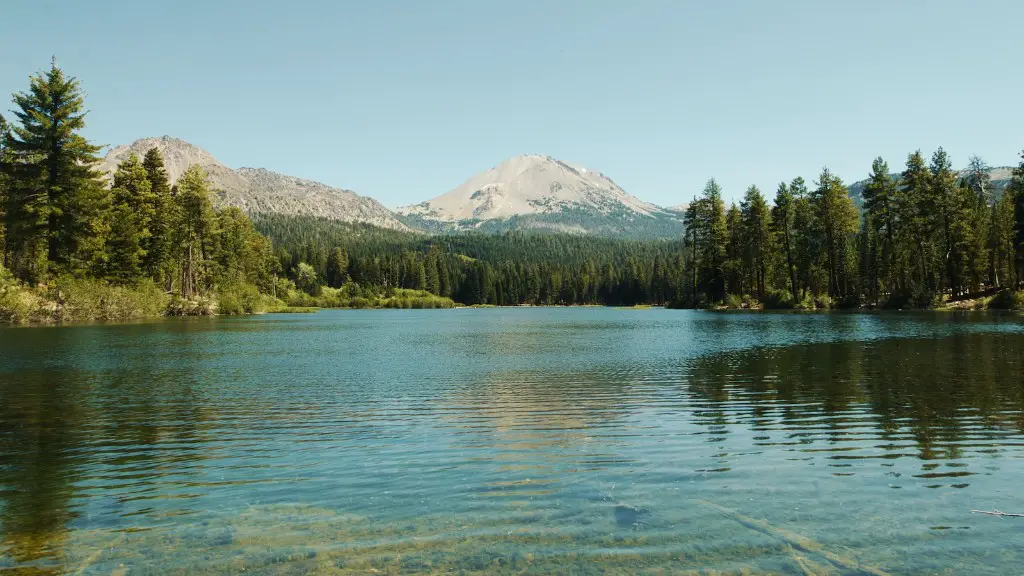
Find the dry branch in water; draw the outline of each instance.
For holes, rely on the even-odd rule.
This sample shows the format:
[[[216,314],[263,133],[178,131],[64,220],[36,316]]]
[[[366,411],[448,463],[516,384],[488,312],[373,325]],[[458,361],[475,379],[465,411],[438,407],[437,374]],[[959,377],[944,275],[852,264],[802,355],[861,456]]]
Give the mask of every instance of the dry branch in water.
[[[1014,513],[1007,513],[996,510],[989,511],[979,510],[971,510],[972,513],[978,513],[1002,517],[1024,517],[1024,514]]]

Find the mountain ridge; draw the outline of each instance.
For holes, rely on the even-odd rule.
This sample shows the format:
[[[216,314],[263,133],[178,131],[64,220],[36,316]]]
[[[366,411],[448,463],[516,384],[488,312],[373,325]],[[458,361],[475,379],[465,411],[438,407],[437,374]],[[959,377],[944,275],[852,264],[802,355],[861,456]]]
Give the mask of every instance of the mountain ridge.
[[[185,140],[166,136],[141,138],[130,144],[112,147],[100,163],[100,170],[109,176],[115,172],[118,164],[132,154],[142,157],[150,148],[158,148],[163,158],[172,185],[191,164],[200,164],[208,173],[214,204],[237,207],[248,213],[272,213],[313,216],[346,222],[370,224],[384,228],[403,230],[410,229],[377,200],[319,182],[282,174],[263,168],[244,167],[232,170],[206,150]]]

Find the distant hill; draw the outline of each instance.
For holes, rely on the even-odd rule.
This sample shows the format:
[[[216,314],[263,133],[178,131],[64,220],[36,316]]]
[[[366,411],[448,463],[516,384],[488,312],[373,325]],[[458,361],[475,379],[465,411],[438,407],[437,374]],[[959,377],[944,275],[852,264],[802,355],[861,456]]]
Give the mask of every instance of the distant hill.
[[[141,157],[150,149],[156,147],[163,156],[172,184],[176,181],[190,164],[200,164],[207,170],[216,205],[236,206],[249,213],[267,213],[312,216],[353,223],[366,223],[385,228],[407,230],[407,226],[397,219],[393,213],[374,199],[358,195],[351,191],[333,187],[317,182],[277,173],[261,168],[242,168],[235,170],[224,165],[206,150],[180,139],[165,136],[157,138],[143,138],[129,145],[118,146],[110,150],[103,161],[101,169],[108,174],[113,174],[118,164],[133,153]]]
[[[994,197],[999,198],[1010,182],[1012,175],[1013,167],[995,167],[988,170],[991,179],[992,191]],[[863,206],[863,192],[870,179],[864,179],[848,185],[849,194],[859,208]],[[898,179],[901,173],[893,173],[891,176]]]
[[[476,175],[448,193],[416,205],[399,208],[397,212],[405,223],[413,227],[436,233],[475,229],[485,232],[500,232],[512,230],[542,230],[638,238],[675,237],[682,233],[681,213],[643,201],[629,194],[604,174],[543,155],[525,155],[511,158],[492,168]]]

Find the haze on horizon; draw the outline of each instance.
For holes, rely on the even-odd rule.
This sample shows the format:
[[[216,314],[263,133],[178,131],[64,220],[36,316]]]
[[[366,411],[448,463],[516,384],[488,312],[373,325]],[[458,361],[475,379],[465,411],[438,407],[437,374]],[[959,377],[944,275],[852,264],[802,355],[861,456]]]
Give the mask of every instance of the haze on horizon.
[[[546,154],[608,174],[629,193],[659,205],[687,202],[713,176],[724,186],[726,198],[737,199],[750,183],[770,194],[777,182],[801,175],[810,181],[825,164],[849,183],[867,176],[872,158],[881,154],[896,170],[910,151],[944,146],[959,168],[975,153],[992,165],[1016,164],[1024,125],[1015,105],[1024,83],[1014,72],[1024,41],[1016,29],[1024,14],[1024,4],[1007,0],[834,4],[795,0],[781,6],[749,1],[710,6],[664,0],[626,4],[600,1],[490,3],[404,1],[363,3],[310,0],[289,3],[188,1],[158,5],[120,1],[69,3],[43,0],[2,7],[8,25],[0,39],[0,91],[5,99],[0,111],[7,115],[10,93],[26,89],[28,75],[48,65],[52,54],[67,72],[79,78],[88,95],[89,137],[103,144],[125,144],[143,136],[173,135],[204,147],[231,167],[258,166],[351,189],[394,207],[433,198],[508,157],[526,153]]]

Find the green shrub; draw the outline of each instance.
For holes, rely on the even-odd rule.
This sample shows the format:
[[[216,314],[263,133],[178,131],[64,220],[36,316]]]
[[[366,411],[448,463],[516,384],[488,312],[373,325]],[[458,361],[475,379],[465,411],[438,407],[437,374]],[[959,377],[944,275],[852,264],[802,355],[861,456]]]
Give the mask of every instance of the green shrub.
[[[1024,291],[1020,291],[1002,290],[990,298],[987,305],[989,309],[1010,310],[1024,310]]]
[[[275,304],[274,299],[259,292],[256,286],[250,284],[238,283],[221,287],[218,291],[218,313],[224,315],[239,315],[261,313]]]
[[[0,323],[17,323],[40,322],[51,320],[53,313],[53,305],[41,297],[28,287],[18,282],[4,267],[0,265]]]
[[[191,299],[185,299],[178,296],[174,296],[167,305],[166,312],[167,316],[205,316],[214,315],[217,310],[217,302],[211,298],[203,296],[198,296]]]
[[[71,322],[95,320],[125,320],[164,315],[171,298],[151,280],[143,280],[134,285],[113,285],[98,279],[80,279],[69,277],[60,277],[50,288],[50,296],[56,304],[54,319],[63,322]]]
[[[767,291],[762,301],[762,303],[765,309],[793,309],[795,305],[792,299],[792,295],[788,292],[783,290],[776,290],[772,289]]]
[[[892,309],[924,309],[933,308],[940,304],[940,296],[925,286],[916,286],[911,289],[894,290],[889,296],[884,305],[885,308]]]
[[[728,294],[725,299],[725,307],[732,309],[737,309],[741,308],[742,302],[741,297],[733,294]]]

